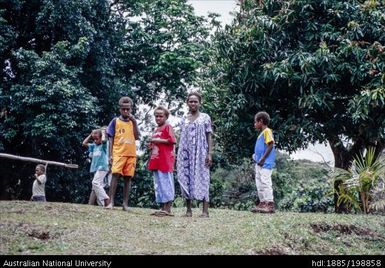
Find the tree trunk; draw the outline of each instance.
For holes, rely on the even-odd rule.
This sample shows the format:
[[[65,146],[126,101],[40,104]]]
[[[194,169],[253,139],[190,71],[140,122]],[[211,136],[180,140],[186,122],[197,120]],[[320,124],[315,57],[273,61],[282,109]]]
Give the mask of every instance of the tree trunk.
[[[368,214],[368,199],[366,193],[363,191],[360,192],[360,197],[362,204],[362,211],[366,214]]]
[[[346,149],[342,144],[342,142],[338,139],[329,139],[329,141],[335,160],[335,167],[347,170],[349,168],[352,157]],[[342,201],[338,206],[338,193],[341,186],[342,186],[340,181],[336,181],[334,184],[334,189],[335,191],[334,196],[334,200],[335,212],[338,213],[347,213],[350,211],[346,203]]]

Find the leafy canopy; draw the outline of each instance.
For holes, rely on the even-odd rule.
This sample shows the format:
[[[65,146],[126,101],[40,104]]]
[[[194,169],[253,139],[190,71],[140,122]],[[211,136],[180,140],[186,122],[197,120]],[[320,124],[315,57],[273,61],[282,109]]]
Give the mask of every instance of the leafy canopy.
[[[325,0],[277,1],[273,0],[259,1],[245,0],[231,25],[217,31],[211,47],[211,62],[205,70],[206,78],[205,89],[207,93],[206,105],[217,127],[220,144],[231,160],[235,160],[241,156],[250,156],[256,136],[253,127],[253,117],[258,111],[265,110],[272,116],[271,124],[278,148],[294,151],[316,141],[330,143],[335,157],[336,166],[348,168],[351,157],[370,145],[376,146],[377,152],[381,151],[385,144],[385,15],[385,1]]]

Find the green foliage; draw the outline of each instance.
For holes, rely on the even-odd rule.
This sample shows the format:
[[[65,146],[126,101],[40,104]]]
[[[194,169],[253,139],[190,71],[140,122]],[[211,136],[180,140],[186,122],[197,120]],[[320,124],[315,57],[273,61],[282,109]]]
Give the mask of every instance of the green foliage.
[[[136,169],[136,174],[132,183],[132,189],[130,195],[130,205],[138,207],[144,207],[157,208],[158,206],[155,201],[154,183],[151,171],[150,172],[147,168],[148,155],[144,155],[143,157],[138,157]]]
[[[349,170],[343,170],[337,169],[334,176],[334,180],[343,182],[341,183],[338,193],[338,202],[345,202],[350,206],[364,213],[368,213],[370,209],[370,202],[374,193],[373,190],[380,182],[385,175],[385,163],[382,155],[376,156],[374,147],[370,147],[367,151],[365,155],[361,154],[355,157],[352,165]],[[377,200],[378,204],[371,206],[374,209],[381,208],[381,200]]]
[[[214,207],[235,209],[240,210],[249,210],[254,204],[256,194],[254,174],[253,173],[253,165],[249,159],[245,159],[240,166],[231,166],[224,168],[219,167],[211,174],[210,195],[210,205]]]
[[[127,25],[130,31],[125,35],[119,54],[119,67],[128,87],[135,89],[135,94],[140,102],[153,106],[155,101],[161,97],[165,98],[168,102],[184,100],[188,88],[196,84],[197,71],[206,59],[204,47],[207,41],[209,29],[203,17],[195,16],[192,6],[188,5],[186,0],[179,1],[169,0],[157,0],[155,1],[143,1],[138,4],[135,12],[141,17],[138,21],[128,20]]]
[[[117,113],[117,101],[121,95],[131,96],[136,104],[147,103],[151,105],[162,93],[170,101],[185,99],[186,87],[193,85],[197,75],[197,70],[205,59],[203,49],[209,29],[203,18],[195,16],[191,7],[184,1],[110,1],[89,0],[59,1],[47,0],[39,1],[5,0],[0,2],[0,61],[2,65],[9,61],[10,72],[3,72],[0,84],[0,150],[7,153],[56,161],[78,163],[79,170],[48,168],[47,196],[50,201],[63,201],[86,202],[90,189],[90,177],[86,154],[80,143],[91,129],[108,124]],[[0,166],[0,199],[14,198],[29,199],[31,190],[30,178],[34,165],[22,163]],[[152,192],[148,192],[151,175],[138,173],[137,182],[141,182],[133,188],[133,203],[139,206],[151,206],[153,202]],[[146,168],[140,162],[137,170]]]
[[[335,166],[346,169],[353,156],[368,146],[376,143],[378,153],[385,147],[385,117],[384,92],[385,62],[384,1],[307,0],[301,1],[283,1],[267,0],[265,1],[242,1],[241,8],[232,24],[216,32],[212,43],[209,48],[211,62],[205,69],[205,77],[203,85],[206,93],[206,108],[212,116],[213,121],[217,128],[218,141],[223,144],[224,151],[229,159],[234,163],[239,156],[244,157],[250,156],[256,134],[253,129],[253,117],[258,111],[265,110],[272,116],[271,124],[278,146],[290,152],[302,148],[316,141],[330,143],[335,157]]]
[[[328,169],[319,164],[307,161],[295,161],[289,160],[288,156],[278,153],[275,168],[272,175],[274,197],[278,209],[283,210],[303,212],[330,212],[333,208],[332,204],[333,202],[332,197],[327,193],[330,186]],[[255,184],[255,165],[250,159],[244,159],[240,165],[236,165],[223,168],[217,168],[212,174],[211,187],[210,185],[211,205],[214,207],[228,208],[240,210],[249,210],[254,206],[254,202],[257,198],[257,192]]]
[[[111,62],[112,54],[109,58],[98,55],[97,50],[106,50],[105,41],[113,45],[112,34],[118,35],[119,31],[113,32],[113,20],[109,20],[109,8],[105,1],[74,1],[70,3],[50,1],[46,1],[2,1],[1,5],[3,22],[13,31],[14,42],[8,43],[4,48],[0,61],[10,60],[14,77],[4,73],[1,83],[1,94],[0,105],[6,113],[0,120],[0,142],[5,152],[18,155],[28,156],[55,161],[79,163],[80,170],[72,171],[48,167],[47,197],[53,201],[79,201],[79,194],[84,192],[83,188],[88,190],[90,181],[86,180],[89,176],[88,165],[84,165],[86,157],[80,143],[88,132],[106,119],[97,117],[101,114],[99,103],[99,88],[93,84],[86,83],[85,80],[103,81],[104,75],[95,76],[88,66],[92,63],[100,65],[104,62]],[[31,182],[28,178],[33,171],[33,165],[16,164],[10,168],[1,167],[2,181],[4,187],[1,192],[2,199],[8,195],[5,189],[14,187],[12,178],[16,172],[20,178],[22,190],[17,198],[29,199],[31,191]],[[104,39],[98,43],[98,36]]]

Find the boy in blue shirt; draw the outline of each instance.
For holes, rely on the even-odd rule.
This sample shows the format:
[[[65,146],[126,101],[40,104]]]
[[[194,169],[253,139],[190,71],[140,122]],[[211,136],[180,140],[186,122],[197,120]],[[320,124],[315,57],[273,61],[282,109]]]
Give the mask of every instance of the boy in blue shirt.
[[[109,205],[110,201],[110,197],[106,193],[103,187],[104,185],[104,178],[107,174],[109,170],[108,159],[108,152],[107,143],[101,129],[96,129],[88,136],[87,136],[83,142],[83,146],[88,148],[88,152],[92,154],[92,159],[90,168],[90,172],[93,173],[95,172],[94,177],[92,181],[92,189],[95,193],[97,200],[98,204],[104,207]],[[91,136],[94,141],[93,143],[89,143]]]
[[[255,207],[251,211],[255,213],[275,213],[275,208],[272,185],[272,178],[271,180],[272,170],[275,165],[275,161],[274,138],[271,129],[267,127],[270,122],[270,117],[268,113],[264,112],[258,112],[255,116],[254,127],[261,132],[258,137],[255,146],[254,154],[253,155],[253,159],[256,163],[255,167],[256,171],[256,175],[255,177],[257,190],[260,203]]]

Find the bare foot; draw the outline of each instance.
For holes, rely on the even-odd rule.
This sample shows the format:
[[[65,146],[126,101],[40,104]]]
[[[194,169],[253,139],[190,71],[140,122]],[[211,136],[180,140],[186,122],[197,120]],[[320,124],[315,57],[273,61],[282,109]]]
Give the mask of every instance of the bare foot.
[[[113,205],[111,201],[107,206],[103,207],[106,209],[113,209]]]
[[[166,216],[173,216],[175,215],[170,212],[172,211],[167,211],[167,209],[165,212]]]
[[[164,212],[161,210],[157,210],[155,211],[149,215],[156,216],[159,214],[161,214]]]
[[[110,198],[106,198],[104,201],[104,207],[106,207],[110,205],[111,201],[111,199]]]
[[[207,213],[203,213],[198,217],[203,218],[209,218],[209,214]]]
[[[188,212],[187,211],[185,215],[182,216],[185,217],[192,217],[192,213],[193,212],[189,211]]]
[[[128,212],[129,211],[129,207],[127,206],[123,206],[122,210],[123,208],[123,210]]]

